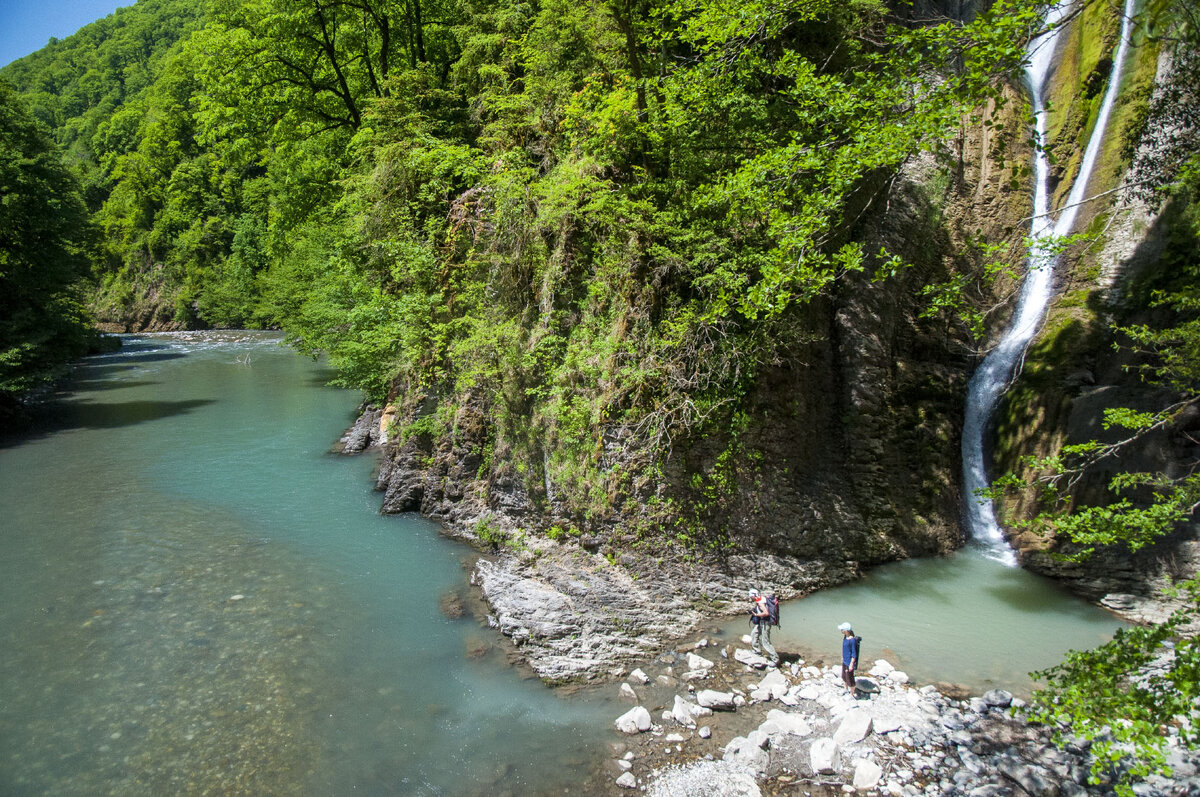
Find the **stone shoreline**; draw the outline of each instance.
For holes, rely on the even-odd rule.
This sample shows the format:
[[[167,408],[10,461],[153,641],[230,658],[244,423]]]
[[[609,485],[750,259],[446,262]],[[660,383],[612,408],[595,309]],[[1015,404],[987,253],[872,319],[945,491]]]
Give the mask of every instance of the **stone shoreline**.
[[[848,793],[903,796],[1058,797],[1113,793],[1110,784],[1088,785],[1088,744],[1070,744],[1062,751],[1052,744],[1050,729],[1022,720],[1023,701],[998,688],[979,696],[945,694],[933,685],[916,686],[884,659],[858,678],[859,696],[849,694],[835,669],[796,659],[774,668],[744,644],[717,647],[702,639],[659,657],[649,671],[633,670],[620,687],[622,697],[639,704],[615,720],[610,771],[613,794],[642,792],[657,797],[751,797],[764,794],[830,795]],[[1146,797],[1200,794],[1199,758],[1172,743],[1173,780],[1154,776],[1134,789]]]

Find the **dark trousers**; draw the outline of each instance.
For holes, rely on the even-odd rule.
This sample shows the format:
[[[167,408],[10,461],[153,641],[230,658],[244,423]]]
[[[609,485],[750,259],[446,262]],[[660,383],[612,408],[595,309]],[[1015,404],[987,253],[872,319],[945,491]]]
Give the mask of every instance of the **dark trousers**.
[[[842,679],[847,688],[853,689],[856,685],[855,682],[855,670],[851,669],[848,665],[843,664],[841,669]]]

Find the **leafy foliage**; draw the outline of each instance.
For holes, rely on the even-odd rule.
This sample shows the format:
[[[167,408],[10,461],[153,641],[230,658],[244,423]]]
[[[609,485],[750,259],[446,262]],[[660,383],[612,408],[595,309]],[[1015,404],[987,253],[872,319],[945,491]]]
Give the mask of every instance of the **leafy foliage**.
[[[93,233],[77,182],[62,163],[60,152],[11,87],[0,80],[0,208],[0,413],[9,412],[24,394],[53,377],[58,366],[85,352],[92,342],[89,321],[76,292],[76,282],[87,273]]]
[[[1034,675],[1046,685],[1036,693],[1030,717],[1065,728],[1077,738],[1091,742],[1091,780],[1116,779],[1118,794],[1133,794],[1130,785],[1154,773],[1170,775],[1164,748],[1168,735],[1175,734],[1183,745],[1194,748],[1200,741],[1200,640],[1194,635],[1181,636],[1182,629],[1200,619],[1200,583],[1193,579],[1182,586],[1187,599],[1185,607],[1160,624],[1118,630],[1112,640],[1094,650],[1070,653],[1063,663]]]

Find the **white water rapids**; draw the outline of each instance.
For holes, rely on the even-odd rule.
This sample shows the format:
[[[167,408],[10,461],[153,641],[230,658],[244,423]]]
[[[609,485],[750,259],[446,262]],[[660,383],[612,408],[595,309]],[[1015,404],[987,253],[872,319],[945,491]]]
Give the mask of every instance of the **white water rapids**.
[[[996,347],[990,351],[969,381],[961,446],[965,495],[965,519],[970,536],[985,548],[989,556],[1015,566],[1016,556],[1008,545],[997,522],[991,500],[976,494],[988,485],[984,442],[995,408],[1014,375],[1026,349],[1042,322],[1053,290],[1053,274],[1057,257],[1053,252],[1055,240],[1070,235],[1105,136],[1108,120],[1117,97],[1131,32],[1135,0],[1125,0],[1120,36],[1106,93],[1079,170],[1063,208],[1055,221],[1049,209],[1049,164],[1044,147],[1046,140],[1045,90],[1059,36],[1064,27],[1059,24],[1070,8],[1071,0],[1063,0],[1050,11],[1046,19],[1048,31],[1030,42],[1027,70],[1036,128],[1034,212],[1030,235],[1032,241],[1027,263],[1027,273],[1010,326]]]

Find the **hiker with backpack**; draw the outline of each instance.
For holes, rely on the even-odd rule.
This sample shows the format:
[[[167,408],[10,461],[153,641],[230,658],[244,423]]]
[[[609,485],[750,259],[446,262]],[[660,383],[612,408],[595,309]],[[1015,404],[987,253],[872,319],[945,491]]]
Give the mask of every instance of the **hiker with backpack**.
[[[850,622],[844,622],[837,627],[843,633],[842,650],[842,679],[847,689],[852,691],[856,690],[855,674],[859,659],[861,638],[854,635]]]
[[[779,664],[779,656],[771,642],[771,627],[779,625],[779,604],[778,599],[775,595],[763,596],[754,588],[748,592],[751,603],[750,613],[751,637],[752,650],[757,654],[765,654],[773,666]]]

